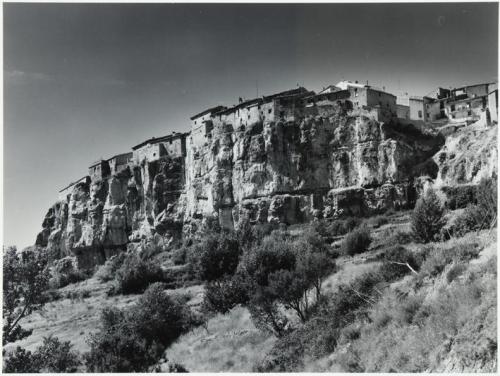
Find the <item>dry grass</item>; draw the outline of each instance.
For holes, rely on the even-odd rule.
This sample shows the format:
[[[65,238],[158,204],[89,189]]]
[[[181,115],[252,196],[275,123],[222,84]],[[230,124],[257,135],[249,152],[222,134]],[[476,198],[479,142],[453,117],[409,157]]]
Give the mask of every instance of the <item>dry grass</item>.
[[[251,320],[249,312],[246,308],[237,307],[225,315],[217,315],[209,320],[206,327],[199,327],[179,338],[165,353],[169,361],[179,363],[191,372],[251,372],[254,365],[260,362],[273,345],[275,338],[269,334],[256,329]]]
[[[76,293],[80,291],[91,291],[89,298],[70,299],[66,298],[51,302],[46,304],[41,311],[35,313],[25,318],[21,324],[25,329],[33,329],[33,333],[24,339],[4,346],[6,350],[19,346],[31,351],[36,349],[42,343],[43,337],[51,335],[57,337],[62,341],[70,341],[76,350],[82,353],[89,350],[86,340],[89,334],[97,331],[99,323],[101,310],[106,307],[113,307],[124,308],[130,306],[136,302],[140,295],[118,295],[109,297],[105,294],[111,283],[100,283],[95,277],[85,281],[67,286],[59,290],[63,297],[69,292]],[[202,286],[193,286],[186,288],[171,291],[189,295],[192,299],[187,303],[192,306],[198,306],[202,299]]]
[[[486,231],[479,234],[471,233],[463,238],[453,239],[443,243],[433,243],[434,247],[446,249],[462,246],[478,247],[483,250],[476,262],[465,263],[465,270],[456,278],[450,281],[445,277],[454,264],[448,265],[443,272],[420,287],[416,287],[414,278],[409,278],[397,284],[399,289],[404,288],[401,283],[407,285],[407,291],[414,291],[408,296],[402,297],[392,289],[385,290],[383,297],[369,311],[371,323],[363,325],[358,340],[343,342],[344,351],[337,351],[329,357],[315,362],[308,367],[317,367],[316,370],[345,371],[361,370],[369,372],[423,372],[431,370],[445,372],[460,372],[495,371],[496,364],[496,255],[492,254],[492,249],[496,248],[496,237],[489,237]]]

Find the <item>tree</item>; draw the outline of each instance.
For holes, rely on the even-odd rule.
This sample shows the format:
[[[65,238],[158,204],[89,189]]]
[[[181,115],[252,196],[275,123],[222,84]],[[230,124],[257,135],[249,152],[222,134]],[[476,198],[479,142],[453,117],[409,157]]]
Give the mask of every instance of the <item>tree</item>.
[[[3,315],[4,319],[3,332],[3,344],[16,341],[30,335],[31,331],[25,330],[20,326],[19,322],[25,317],[41,307],[44,302],[43,292],[47,289],[50,275],[47,265],[48,259],[46,254],[42,249],[34,247],[25,249],[20,254],[15,247],[10,247],[4,252],[3,261]]]
[[[200,279],[207,281],[214,281],[222,279],[229,275],[233,275],[238,265],[240,254],[240,249],[238,239],[232,234],[223,232],[215,236],[209,236],[198,246],[199,252],[198,268]]]
[[[88,340],[90,351],[85,357],[87,368],[89,372],[148,372],[155,365],[162,355],[166,347],[192,326],[199,323],[194,318],[190,310],[178,296],[171,296],[166,293],[164,283],[153,283],[144,293],[136,304],[127,309],[107,308],[102,311],[100,331],[90,336]]]
[[[436,240],[436,238],[445,224],[444,213],[444,209],[438,197],[432,188],[428,188],[424,195],[418,199],[411,217],[411,226],[413,234],[418,241],[425,243]]]

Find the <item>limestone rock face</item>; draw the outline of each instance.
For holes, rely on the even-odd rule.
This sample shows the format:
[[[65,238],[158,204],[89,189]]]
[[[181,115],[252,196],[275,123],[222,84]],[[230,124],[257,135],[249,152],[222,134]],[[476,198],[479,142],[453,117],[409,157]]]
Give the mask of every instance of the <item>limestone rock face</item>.
[[[453,133],[447,136],[445,145],[442,148],[433,158],[439,169],[435,183],[438,186],[448,186],[471,183],[476,184],[480,181],[482,177],[489,177],[498,175],[497,156],[497,139],[498,125],[486,126],[480,123],[460,129]]]
[[[340,104],[335,106],[310,108],[292,121],[269,121],[259,120],[245,126],[216,122],[202,144],[195,144],[188,136],[185,157],[172,158],[168,157],[129,165],[126,169],[108,178],[75,185],[67,200],[62,200],[49,209],[37,239],[37,244],[47,247],[57,258],[76,254],[80,268],[89,268],[103,262],[107,257],[126,248],[128,244],[160,236],[167,243],[187,232],[196,231],[205,217],[216,217],[223,228],[236,228],[244,221],[255,223],[273,222],[289,224],[306,222],[321,218],[372,213],[392,207],[406,207],[415,200],[414,178],[425,173],[434,177],[438,169],[436,161],[430,159],[445,142],[442,138],[423,134],[415,128],[394,123],[380,123],[368,113],[353,113]]]

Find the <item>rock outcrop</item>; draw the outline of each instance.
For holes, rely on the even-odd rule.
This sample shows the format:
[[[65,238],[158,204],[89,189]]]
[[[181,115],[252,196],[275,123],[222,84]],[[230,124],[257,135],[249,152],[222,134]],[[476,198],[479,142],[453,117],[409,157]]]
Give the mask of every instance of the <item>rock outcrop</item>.
[[[244,222],[275,222],[291,224],[347,214],[368,214],[391,208],[411,206],[415,199],[414,178],[424,174],[436,178],[439,162],[431,159],[444,143],[443,137],[423,133],[411,126],[390,122],[380,122],[368,112],[348,110],[349,106],[340,104],[308,108],[291,121],[258,121],[234,128],[232,124],[215,122],[204,144],[195,145],[188,136],[185,157],[174,158],[166,157],[151,161],[145,159],[106,179],[96,179],[75,185],[72,192],[49,209],[36,243],[45,247],[57,258],[72,254],[77,255],[79,267],[86,268],[102,262],[109,256],[126,248],[127,244],[158,236],[169,241],[187,232],[196,232],[204,217],[217,217],[222,227],[233,228]]]
[[[439,168],[435,184],[438,186],[452,186],[471,183],[476,184],[484,177],[497,176],[498,172],[497,159],[497,137],[498,125],[488,126],[478,122],[478,123],[459,129],[454,133],[447,136],[445,145],[442,148],[433,158]]]

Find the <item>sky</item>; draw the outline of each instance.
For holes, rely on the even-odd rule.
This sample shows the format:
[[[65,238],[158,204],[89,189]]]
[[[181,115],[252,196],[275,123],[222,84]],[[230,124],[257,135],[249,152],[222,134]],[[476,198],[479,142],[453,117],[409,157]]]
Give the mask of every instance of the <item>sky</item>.
[[[56,201],[58,191],[71,182],[85,175],[89,164],[100,157],[109,158],[148,138],[189,129],[189,117],[217,104],[232,105],[240,98],[248,99],[302,86],[315,91],[344,79],[357,80],[381,87],[394,94],[405,92],[415,95],[431,94],[437,87],[453,87],[498,80],[498,3],[418,4],[324,4],[319,5],[225,4],[40,4],[3,3],[4,165],[3,185],[4,245],[16,245],[20,248],[33,244],[47,210]]]

